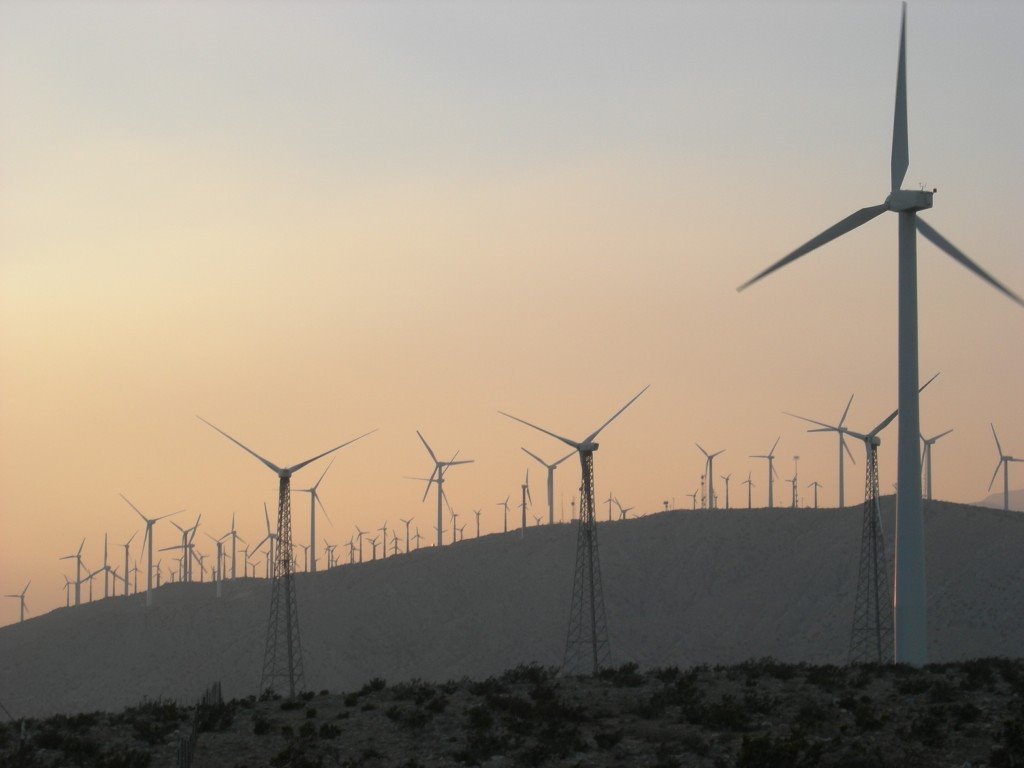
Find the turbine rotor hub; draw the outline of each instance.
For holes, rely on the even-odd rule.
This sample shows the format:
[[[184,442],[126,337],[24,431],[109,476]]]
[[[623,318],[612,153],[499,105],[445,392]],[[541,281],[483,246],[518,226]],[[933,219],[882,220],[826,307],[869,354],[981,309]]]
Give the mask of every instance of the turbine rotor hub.
[[[924,210],[933,207],[933,196],[937,190],[900,190],[893,191],[886,199],[885,203],[891,211],[895,212]]]

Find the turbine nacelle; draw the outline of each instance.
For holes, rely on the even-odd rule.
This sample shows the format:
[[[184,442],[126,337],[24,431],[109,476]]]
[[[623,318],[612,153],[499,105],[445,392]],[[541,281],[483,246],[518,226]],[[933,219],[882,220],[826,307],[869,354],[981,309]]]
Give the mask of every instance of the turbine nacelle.
[[[578,451],[581,453],[592,453],[599,449],[599,443],[592,441],[588,441],[578,445]]]
[[[937,190],[907,190],[899,189],[894,191],[886,198],[885,203],[889,210],[894,212],[923,210],[931,208],[933,204],[933,196]]]

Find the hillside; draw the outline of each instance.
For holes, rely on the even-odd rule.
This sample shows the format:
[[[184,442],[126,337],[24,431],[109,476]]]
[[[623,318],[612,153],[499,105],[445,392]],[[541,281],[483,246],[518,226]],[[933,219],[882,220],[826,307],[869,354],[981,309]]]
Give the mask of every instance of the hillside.
[[[645,667],[735,662],[769,655],[786,662],[845,663],[853,606],[861,522],[860,508],[842,509],[674,511],[598,526],[613,664],[634,661]],[[526,662],[557,666],[563,651],[575,545],[573,525],[530,528],[524,541],[516,533],[488,536],[439,550],[425,549],[397,558],[296,577],[307,684],[309,689],[349,690],[372,678],[442,680],[487,677]],[[154,607],[147,612],[142,594],[60,610],[0,630],[0,701],[16,716],[117,708],[165,696],[189,702],[211,682],[220,680],[227,698],[256,693],[270,592],[266,581],[244,580],[225,586],[223,598],[216,600],[213,585],[165,585],[156,592]],[[1021,657],[1024,634],[1024,516],[949,503],[931,503],[925,509],[929,597],[930,659],[942,661],[991,656]],[[891,553],[892,497],[885,498],[882,515]]]

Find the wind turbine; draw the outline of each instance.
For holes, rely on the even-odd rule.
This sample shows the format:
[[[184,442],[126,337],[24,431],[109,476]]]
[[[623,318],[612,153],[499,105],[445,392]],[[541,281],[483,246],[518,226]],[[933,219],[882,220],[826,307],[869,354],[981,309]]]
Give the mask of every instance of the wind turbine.
[[[555,469],[563,462],[576,454],[574,450],[552,464],[549,464],[535,454],[524,447],[520,448],[547,469],[547,502],[549,514],[549,524],[553,524],[554,520],[553,515],[553,481]]]
[[[473,510],[476,520],[476,538],[480,538],[480,518],[483,510],[477,509]],[[407,552],[408,550],[408,527],[407,529]]]
[[[898,438],[898,481],[896,527],[895,632],[895,661],[921,666],[927,662],[926,598],[920,459],[917,446],[920,433],[917,288],[917,232],[956,261],[1022,306],[1024,301],[994,278],[918,216],[918,212],[932,207],[934,190],[907,190],[901,188],[909,163],[906,68],[906,3],[902,10],[892,142],[890,192],[884,202],[857,211],[826,230],[740,286],[740,291],[791,262],[888,211],[897,213],[899,218],[898,307],[899,410],[901,414]]]
[[[611,522],[613,518],[612,513],[612,507],[615,502],[614,495],[610,491],[608,498],[602,503],[606,503],[608,507],[608,522]]]
[[[778,472],[774,467],[774,451],[778,444],[781,437],[781,435],[775,442],[769,452],[764,455],[752,455],[751,458],[762,458],[768,460],[768,509],[774,508],[773,493],[773,482],[774,476],[778,476]]]
[[[855,462],[853,456],[845,442],[845,435],[848,431],[844,425],[853,398],[852,394],[838,423],[834,426],[785,411],[785,414],[801,420],[816,424],[824,428],[818,431],[833,431],[837,433],[839,459],[838,480],[839,508],[845,507],[844,453],[844,449],[849,456],[851,461]]]
[[[230,535],[230,532],[219,538],[216,538],[204,532],[204,534],[215,543],[216,549],[216,597],[221,598],[223,575],[223,561],[224,557],[223,548],[223,539]]]
[[[720,477],[725,483],[726,490],[725,499],[725,508],[728,509],[730,508],[729,491],[729,486],[731,475],[731,473]]]
[[[381,528],[375,529],[382,532],[382,536],[381,540],[382,544],[382,559],[386,559],[387,555],[386,548],[387,550],[387,524],[385,520]]]
[[[925,498],[932,501],[932,446],[940,439],[955,430],[951,429],[927,439],[922,434],[921,438],[923,445],[923,449],[922,460],[927,477],[926,490]]]
[[[356,524],[355,528],[357,533],[356,536],[358,540],[359,560],[360,565],[363,561],[363,545],[362,547],[363,537],[366,532],[361,530]]]
[[[527,523],[527,518],[526,514],[528,500],[532,505],[532,498],[530,494],[529,481],[529,472],[527,468],[524,482],[521,487],[522,496],[521,505],[522,520],[521,525],[521,538],[525,536],[525,534]]]
[[[625,520],[628,512],[635,508],[633,507],[628,507],[624,508],[621,504],[617,498],[614,500],[616,505],[619,509],[620,515],[620,520]]]
[[[808,485],[809,488],[813,488],[814,508],[818,510],[818,489],[823,486],[819,482],[815,481]]]
[[[694,491],[694,492],[687,494],[692,500],[692,510],[696,511],[696,501],[699,491]]]
[[[21,593],[5,595],[5,597],[18,599],[20,603],[20,616],[19,623],[24,621],[25,613],[27,608],[25,598],[26,593],[31,583],[30,579]]]
[[[421,535],[417,526],[415,537],[414,535],[413,539],[416,543],[416,549],[419,550],[420,546]]]
[[[80,605],[81,592],[80,587],[82,582],[81,573],[82,567],[81,552],[84,546],[85,539],[84,537],[76,553],[71,555],[60,557],[59,560],[72,559],[76,560],[75,598],[75,606]]]
[[[316,505],[319,504],[322,511],[329,524],[333,527],[333,523],[331,522],[326,510],[318,494],[318,488],[337,457],[333,457],[320,477],[314,485],[307,489],[295,489],[295,492],[304,492],[310,494],[311,507],[310,512],[310,534],[309,557],[309,568],[310,572],[316,572],[315,530],[316,526],[315,520],[316,516]]]
[[[256,453],[211,423],[197,416],[203,422],[258,460],[279,477],[278,535],[278,561],[272,575],[273,581],[267,639],[260,685],[260,692],[273,687],[275,678],[288,676],[289,698],[294,699],[297,686],[302,686],[303,668],[299,643],[298,619],[293,580],[293,567],[291,539],[290,481],[293,474],[308,465],[376,431],[372,430],[347,441],[313,457],[288,467],[279,467]],[[282,667],[278,655],[278,648],[286,652],[287,672]],[[284,643],[278,643],[278,636],[285,634]],[[285,605],[281,608],[282,597]]]
[[[990,491],[993,484],[1001,466],[1003,470],[1004,500],[1004,511],[1009,511],[1009,495],[1008,472],[1008,464],[1012,462],[1022,462],[1024,459],[1020,459],[1004,454],[994,428],[994,424],[989,423],[997,446],[999,454],[999,461],[989,485],[988,490]]]
[[[405,527],[405,551],[407,555],[410,550],[410,538],[409,527],[411,523],[415,518],[403,519],[400,518],[400,521],[404,523]]]
[[[748,509],[752,509],[752,488],[755,484],[751,481],[751,473],[748,472],[748,479],[741,484],[748,486]]]
[[[580,506],[580,524],[578,530],[576,567],[574,574],[573,598],[563,668],[575,662],[582,663],[584,648],[589,646],[592,672],[596,676],[603,661],[607,661],[609,649],[598,558],[593,459],[593,455],[599,446],[594,440],[605,428],[648,389],[649,384],[630,400],[594,431],[580,441],[571,440],[504,412],[499,412],[505,416],[559,440],[577,450],[580,456],[583,481]]]
[[[137,534],[137,530],[123,545],[125,552],[124,566],[125,570],[124,587],[125,585],[124,594],[125,597],[129,596],[129,584],[128,580],[129,570],[129,547],[131,542]]]
[[[507,533],[507,514],[508,512],[510,495],[502,502],[497,503],[497,505],[503,507],[503,532]]]
[[[442,509],[444,497],[443,484],[445,480],[444,476],[448,468],[463,464],[473,463],[473,460],[464,460],[456,461],[458,451],[453,455],[452,459],[446,462],[439,460],[421,433],[417,429],[417,434],[435,465],[434,469],[427,481],[427,486],[423,498],[425,500],[429,491],[430,483],[435,482],[437,486],[437,547],[443,546],[442,533]]]
[[[66,607],[70,607],[70,590],[71,582],[68,576],[62,573],[65,579],[65,583],[64,588],[66,596]]]
[[[241,540],[247,544],[246,540],[237,534],[235,526],[235,515],[233,512],[232,516],[231,529],[227,532],[223,538],[230,535],[232,539],[231,548],[231,558],[232,562],[231,575],[232,580],[236,580],[237,540]]]
[[[725,449],[710,454],[702,448],[699,443],[694,443],[706,458],[706,472],[708,480],[708,508],[712,509],[716,508],[716,498],[714,493],[713,476],[713,462],[714,458],[724,452]]]
[[[176,515],[186,511],[181,510],[154,518],[147,518],[122,492],[121,497],[135,512],[138,516],[142,518],[146,525],[142,544],[145,549],[148,545],[147,554],[146,607],[152,607],[153,555],[153,537],[152,530],[155,523],[162,519]]]

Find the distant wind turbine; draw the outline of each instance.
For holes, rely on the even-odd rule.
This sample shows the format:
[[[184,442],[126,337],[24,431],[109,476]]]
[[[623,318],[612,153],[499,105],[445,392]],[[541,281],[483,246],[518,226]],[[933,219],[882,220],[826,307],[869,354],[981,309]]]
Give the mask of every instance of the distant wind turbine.
[[[549,524],[553,524],[554,520],[553,515],[553,482],[555,469],[563,462],[575,455],[575,451],[570,452],[550,465],[538,456],[524,447],[520,448],[530,456],[546,468],[547,474],[547,490],[548,520]]]
[[[989,485],[988,490],[990,491],[1001,467],[1003,470],[1004,500],[1003,511],[1009,511],[1009,498],[1008,465],[1012,462],[1022,462],[1024,459],[1019,459],[1009,455],[1004,454],[1003,450],[999,441],[993,424],[990,425],[996,444],[999,455],[999,461]]]
[[[774,477],[779,475],[774,466],[774,451],[778,444],[781,437],[781,435],[775,442],[769,452],[764,455],[752,455],[751,458],[762,458],[768,460],[768,509],[774,508],[773,491],[773,485]]]
[[[840,508],[845,507],[844,453],[844,449],[855,464],[853,456],[845,442],[845,435],[848,431],[844,425],[853,398],[852,394],[838,423],[834,426],[785,411],[785,414],[804,421],[812,423],[824,428],[818,431],[833,431],[837,433],[839,458],[838,471],[838,503]]]
[[[931,438],[925,438],[922,433],[921,438],[923,445],[923,450],[922,461],[927,478],[925,499],[933,500],[932,489],[932,481],[933,477],[932,470],[932,447],[938,440],[954,431],[952,428]]]
[[[25,615],[27,608],[25,598],[26,593],[31,583],[30,579],[21,593],[5,595],[5,597],[18,599],[20,603],[20,616],[19,623],[24,621]]]
[[[456,460],[459,452],[457,450],[450,461],[443,461],[439,460],[421,433],[417,429],[417,434],[435,465],[429,479],[425,480],[428,484],[422,500],[426,499],[431,483],[437,483],[437,547],[443,546],[442,532],[443,520],[442,521],[443,504],[446,500],[444,496],[443,484],[445,480],[445,474],[450,467],[464,464],[473,463],[474,460]]]
[[[159,520],[179,514],[186,510],[181,510],[153,518],[148,518],[123,494],[119,494],[124,501],[128,504],[145,523],[145,531],[142,546],[147,549],[146,607],[152,607],[152,595],[154,567],[153,558],[153,527]]]
[[[748,486],[748,509],[752,509],[752,488],[755,484],[751,481],[751,473],[748,473],[748,479],[741,484]]]
[[[713,481],[714,473],[713,464],[714,458],[724,452],[725,449],[710,454],[698,443],[694,443],[706,458],[706,472],[708,480],[708,507],[712,509],[716,508],[717,504],[715,495]]]
[[[294,492],[301,493],[308,493],[310,496],[311,507],[310,512],[310,528],[309,563],[308,570],[315,573],[317,569],[317,562],[315,544],[316,520],[316,507],[318,503],[322,511],[329,524],[333,525],[321,500],[318,494],[318,488],[337,457],[333,457],[315,484],[309,488],[303,489],[294,489]]]

